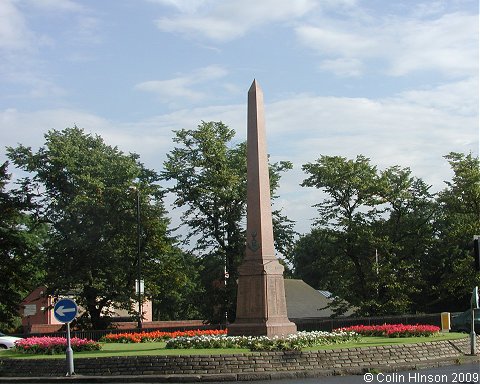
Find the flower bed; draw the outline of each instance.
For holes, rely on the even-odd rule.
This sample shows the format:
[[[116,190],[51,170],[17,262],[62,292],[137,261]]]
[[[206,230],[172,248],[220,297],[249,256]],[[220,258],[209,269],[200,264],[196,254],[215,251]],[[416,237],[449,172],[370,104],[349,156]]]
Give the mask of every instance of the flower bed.
[[[383,325],[366,326],[364,325],[352,326],[339,329],[345,331],[352,331],[364,336],[400,337],[410,337],[433,336],[439,334],[441,328],[431,325],[421,325],[385,324]]]
[[[109,334],[101,338],[100,342],[111,343],[132,343],[155,342],[168,340],[173,338],[184,337],[190,337],[208,335],[206,336],[221,335],[226,334],[227,330],[192,330],[190,331],[184,331],[166,332],[158,331],[135,333],[127,333]]]
[[[314,332],[302,332],[284,337],[277,337],[269,338],[264,336],[256,337],[219,335],[210,336],[178,337],[167,341],[166,349],[205,349],[228,348],[245,348],[254,351],[300,350],[303,348],[315,345],[321,345],[335,344],[355,341],[359,339],[359,335],[354,332],[339,330],[334,332],[324,332],[320,331]]]
[[[15,351],[27,354],[56,354],[65,353],[67,346],[67,341],[65,338],[57,337],[32,337],[19,340],[15,343]],[[71,344],[72,350],[76,352],[100,350],[101,348],[100,344],[92,340],[76,338],[71,338]]]

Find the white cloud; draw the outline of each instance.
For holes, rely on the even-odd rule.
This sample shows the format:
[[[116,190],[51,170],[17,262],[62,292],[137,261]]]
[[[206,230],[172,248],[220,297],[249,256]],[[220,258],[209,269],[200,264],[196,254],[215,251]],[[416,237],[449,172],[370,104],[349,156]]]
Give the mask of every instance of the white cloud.
[[[71,0],[25,0],[21,1],[13,0],[2,0],[0,3],[0,49],[13,51],[26,49],[35,50],[40,46],[51,45],[57,36],[48,36],[36,32],[29,24],[24,14],[26,10],[30,11],[35,10],[48,13],[49,17],[64,13],[76,13],[78,17],[78,27],[75,34],[84,34],[93,30],[97,25],[97,20],[91,16],[86,16],[87,8],[80,4]],[[34,11],[29,15],[35,17],[39,15]],[[90,32],[89,37],[94,36]]]
[[[406,22],[395,25],[390,31],[390,42],[396,49],[390,51],[391,71],[393,75],[403,75],[418,70],[425,70],[436,69],[446,74],[461,75],[466,73],[471,74],[478,73],[478,15],[470,15],[463,13],[446,14],[438,19],[428,21]],[[397,40],[398,44],[394,45],[395,30],[399,36]],[[404,31],[400,36],[399,31]]]
[[[267,105],[266,116],[270,151],[274,160],[288,159],[298,166],[316,160],[321,154],[332,155],[339,155],[351,158],[361,154],[371,158],[372,162],[382,168],[395,165],[411,168],[414,174],[434,186],[435,192],[444,187],[443,181],[450,178],[450,169],[443,157],[451,151],[478,154],[479,143],[478,114],[478,78],[473,78],[453,83],[447,83],[428,90],[413,90],[401,93],[396,96],[377,100],[362,98],[299,96]],[[296,195],[296,190],[288,197],[301,202],[302,197]]]
[[[405,15],[398,15],[370,10],[353,0],[341,1],[326,1],[300,0],[284,2],[273,0],[248,0],[240,2],[233,0],[193,2],[177,0],[156,0],[157,3],[174,6],[180,13],[158,19],[156,23],[160,30],[223,42],[238,38],[259,27],[274,22],[281,22],[293,27],[300,42],[321,55],[320,68],[342,76],[358,76],[367,68],[366,61],[376,60],[384,66],[384,72],[394,76],[403,76],[412,72],[435,70],[450,76],[461,76],[478,70],[478,15],[464,12],[447,12],[446,7],[440,3],[418,4],[414,7],[404,7]]]
[[[84,6],[74,1],[70,0],[28,0],[28,5],[47,11],[66,12],[78,12],[84,10]]]
[[[298,232],[307,232],[316,213],[311,206],[320,200],[320,191],[298,186],[306,176],[301,170],[301,165],[314,161],[322,155],[340,155],[351,159],[362,153],[381,169],[394,165],[411,168],[414,175],[420,177],[433,186],[432,191],[438,191],[444,187],[443,181],[451,178],[451,170],[443,156],[451,151],[478,154],[478,111],[473,104],[464,106],[464,100],[476,100],[475,78],[454,83],[444,84],[432,89],[404,92],[393,97],[376,100],[364,98],[326,97],[300,95],[266,104],[266,121],[268,148],[272,161],[287,160],[294,162],[294,170],[287,173],[282,179],[277,206],[283,206],[287,215],[298,222],[297,227]],[[117,145],[123,152],[137,152],[147,167],[160,171],[167,154],[173,148],[172,131],[183,128],[193,129],[202,121],[222,121],[237,132],[237,141],[243,141],[246,137],[246,106],[242,104],[183,109],[170,113],[127,123],[117,123],[89,113],[66,109],[45,110],[29,113],[11,109],[0,112],[0,133],[4,145],[14,145],[18,142],[36,147],[43,142],[43,134],[50,128],[61,129],[76,124],[90,132],[99,134],[111,145]],[[205,79],[210,71],[204,70]]]
[[[429,108],[452,112],[459,115],[474,116],[478,115],[478,110],[479,78],[476,76],[458,82],[443,84],[433,88],[425,89],[411,90],[400,93],[398,97],[404,101]]]
[[[86,45],[99,44],[103,42],[103,35],[101,29],[102,25],[102,21],[95,16],[87,15],[82,15],[77,17],[77,22],[74,30],[70,33],[71,39],[86,44]]]
[[[224,121],[233,128],[237,128],[240,138],[244,132],[240,130],[245,126],[244,118],[247,108],[243,105],[230,105],[179,110],[174,112],[137,121],[120,123],[106,119],[100,116],[79,110],[62,108],[26,112],[11,108],[0,111],[0,135],[2,139],[2,145],[0,149],[0,163],[5,160],[4,153],[4,146],[15,146],[19,143],[37,148],[44,143],[43,135],[49,130],[53,129],[60,130],[76,125],[89,133],[98,134],[104,138],[108,145],[118,146],[124,152],[134,152],[141,155],[141,160],[149,167],[160,171],[167,152],[173,148],[173,130],[178,130],[183,128],[194,129],[202,120],[209,121]]]
[[[182,12],[188,13],[192,13],[196,11],[210,1],[208,0],[146,0],[149,2],[173,7]]]
[[[349,22],[321,18],[315,23],[299,25],[295,29],[299,41],[319,54],[322,58],[321,69],[329,69],[335,72],[336,68],[332,63],[352,62],[363,63],[369,60],[376,60],[387,65],[384,72],[394,76],[402,76],[417,71],[436,70],[448,76],[463,76],[478,72],[478,15],[457,12],[438,16],[434,19],[424,19],[409,17],[376,17],[371,20],[353,19]],[[352,76],[358,76],[358,71],[352,71]],[[339,71],[344,74],[349,71]],[[357,69],[363,66],[357,65]]]
[[[474,115],[466,116],[458,116],[454,112],[419,104],[412,100],[389,100],[373,101],[368,99],[301,96],[297,98],[281,101],[267,105],[266,115],[269,152],[273,161],[289,160],[294,163],[295,169],[282,178],[279,205],[284,206],[288,216],[298,222],[297,230],[302,233],[306,232],[311,224],[311,219],[316,216],[315,209],[310,207],[322,199],[320,191],[298,186],[307,177],[301,170],[301,165],[314,161],[322,155],[337,155],[352,159],[361,154],[371,158],[371,163],[382,169],[395,165],[411,168],[414,176],[420,177],[432,186],[432,192],[437,192],[445,187],[444,181],[451,179],[451,169],[443,157],[451,151],[467,153],[471,151],[478,156],[478,117]],[[432,92],[431,97],[438,96],[440,100],[437,104],[442,103],[442,94]]]
[[[357,77],[361,75],[363,71],[363,65],[361,61],[356,59],[344,58],[340,58],[333,60],[323,60],[319,66],[320,69],[331,72],[340,77]]]
[[[316,6],[316,2],[312,0],[293,0],[281,2],[274,0],[245,0],[241,2],[234,0],[223,0],[209,3],[205,6],[196,8],[194,14],[188,6],[188,11],[179,7],[183,11],[180,15],[173,17],[164,17],[157,20],[157,25],[160,30],[168,32],[178,33],[196,36],[200,35],[215,41],[227,41],[240,37],[253,28],[273,22],[280,22],[295,19],[304,15]]]
[[[203,120],[221,120],[237,131],[237,140],[246,140],[245,78],[264,76],[264,82],[276,90],[265,89],[266,100],[277,100],[266,105],[266,118],[269,149],[273,161],[291,160],[296,168],[282,179],[279,204],[285,206],[288,215],[299,222],[299,231],[306,231],[315,211],[309,206],[319,201],[319,191],[299,187],[304,177],[300,167],[324,154],[349,157],[364,154],[381,168],[395,164],[412,167],[413,173],[439,189],[450,174],[449,165],[442,157],[451,150],[478,153],[478,15],[467,2],[428,1],[428,7],[418,3],[341,0],[147,0],[150,4],[131,2],[106,10],[103,2],[44,0],[0,0],[0,86],[2,93],[0,111],[0,134],[2,145],[14,145],[18,142],[35,147],[43,143],[43,134],[49,129],[62,129],[75,124],[101,136],[108,142],[126,152],[137,152],[149,168],[161,170],[165,155],[173,148],[172,129],[193,129]],[[161,16],[158,28],[178,34],[194,35],[196,41],[179,43],[175,36],[165,34],[153,35],[147,20]],[[373,81],[330,79],[325,74],[311,73],[312,67],[343,77],[360,77],[366,72]],[[176,109],[153,117],[163,106],[144,100],[153,97]],[[109,44],[98,49],[99,36],[109,37]],[[316,96],[315,86],[322,87],[321,95],[334,94],[338,97]],[[235,43],[234,38],[249,35],[253,38]],[[317,63],[305,51],[318,53]],[[141,65],[132,71],[131,58]],[[340,97],[349,93],[368,97]],[[251,49],[257,37],[262,43]],[[207,50],[205,46],[214,46],[215,52]],[[139,80],[139,73],[149,74]],[[385,73],[398,79],[385,78]]]
[[[208,38],[213,40],[224,41],[232,39],[240,36],[244,33],[246,28],[244,26],[233,23],[229,20],[221,20],[214,17],[206,17],[184,16],[177,18],[164,18],[157,20],[157,25],[159,29],[166,32],[183,33],[188,33],[193,35],[202,34]]]
[[[161,100],[172,103],[188,100],[188,101],[197,102],[206,98],[208,94],[205,91],[195,90],[194,87],[203,83],[222,78],[227,75],[227,71],[222,67],[213,65],[211,66],[205,67],[192,72],[192,73],[166,80],[152,80],[143,82],[135,85],[135,89],[156,94]]]
[[[42,31],[42,26],[35,25],[34,21],[46,15],[51,23],[52,31],[56,28],[62,28],[61,38],[68,39],[69,43],[76,41],[88,42],[88,44],[98,41],[98,20],[89,14],[89,10],[82,5],[70,0],[5,0],[0,2],[0,51],[2,55],[0,62],[0,84],[5,84],[9,87],[13,86],[17,88],[11,93],[4,95],[9,101],[19,99],[48,99],[55,102],[67,94],[64,87],[57,82],[59,77],[57,73],[52,74],[46,62],[50,54],[56,52],[61,44],[59,43],[60,37],[53,32],[46,34]],[[65,57],[77,59],[90,57],[92,56],[77,50],[66,54]],[[68,13],[69,28],[63,28],[57,16]],[[73,12],[75,23],[70,17]]]
[[[68,109],[54,109],[40,110],[33,112],[24,112],[13,108],[9,108],[0,112],[0,122],[1,126],[0,131],[2,138],[2,145],[9,146],[13,146],[19,143],[29,146],[37,147],[43,143],[43,136],[48,130],[53,129],[61,130],[65,128],[74,126],[76,124],[87,129],[103,129],[109,125],[108,121],[100,117],[89,113]]]
[[[67,40],[90,44],[96,44],[102,42],[101,34],[100,32],[102,24],[98,17],[93,13],[92,9],[87,7],[83,4],[72,0],[25,0],[27,6],[31,6],[37,11],[35,16],[45,14],[56,23],[60,19],[66,15],[69,19],[68,28],[65,28],[62,34]],[[58,37],[54,35],[49,38],[53,41],[57,41]]]
[[[306,45],[322,54],[331,55],[340,55],[346,57],[358,56],[362,57],[370,55],[378,49],[378,43],[373,36],[369,36],[369,34],[364,34],[352,32],[348,32],[326,27],[319,27],[308,25],[304,25],[296,28],[297,35],[301,42]]]
[[[32,35],[27,26],[24,16],[14,4],[14,1],[8,0],[0,1],[0,49],[11,50],[16,50],[29,48],[31,43]]]

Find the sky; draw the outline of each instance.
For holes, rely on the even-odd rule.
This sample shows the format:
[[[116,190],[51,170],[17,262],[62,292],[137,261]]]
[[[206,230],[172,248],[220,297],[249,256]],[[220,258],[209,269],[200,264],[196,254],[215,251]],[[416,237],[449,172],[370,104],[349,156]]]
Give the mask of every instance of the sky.
[[[246,112],[247,92],[253,80],[257,80],[264,93],[268,150],[272,161],[290,160],[295,168],[283,176],[275,205],[294,221],[299,233],[308,233],[317,214],[313,206],[323,197],[319,190],[299,186],[307,176],[300,167],[325,155],[353,158],[362,154],[381,170],[394,165],[411,168],[413,175],[426,181],[434,192],[440,191],[453,174],[443,156],[452,151],[479,155],[479,16],[477,0],[408,0],[403,1],[359,0],[0,0],[0,162],[6,160],[4,146],[15,146],[19,143],[37,148],[44,143],[44,134],[51,129],[61,130],[74,125],[103,137],[106,143],[126,152],[136,152],[147,167],[161,171],[168,152],[173,149],[173,130],[196,128],[203,121],[222,121],[236,132],[237,143],[246,139]],[[178,224],[178,213],[172,212],[173,225]]]

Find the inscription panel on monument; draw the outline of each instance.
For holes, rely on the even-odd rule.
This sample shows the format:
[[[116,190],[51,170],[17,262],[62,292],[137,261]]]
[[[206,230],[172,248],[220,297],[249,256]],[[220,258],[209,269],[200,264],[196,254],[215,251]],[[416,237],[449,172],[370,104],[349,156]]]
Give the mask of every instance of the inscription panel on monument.
[[[278,311],[278,304],[276,298],[277,295],[269,295],[268,306],[268,315],[269,317],[274,316],[276,316]],[[272,277],[267,280],[267,289],[269,293],[272,292],[277,292],[276,287],[276,280],[278,280],[274,277]]]
[[[269,294],[267,294],[268,299],[268,317],[284,317],[287,315],[286,310],[286,303],[285,296],[280,293],[284,292],[284,287],[283,276],[270,276],[268,279],[268,286]],[[271,294],[273,292],[276,294]]]
[[[265,305],[264,300],[264,293],[263,280],[261,276],[251,276],[251,277],[248,283],[248,289],[244,289],[248,294],[239,296],[242,302],[242,306],[243,310],[240,316],[251,317],[257,317],[259,313],[263,312],[263,309]],[[243,288],[247,288],[245,285]]]

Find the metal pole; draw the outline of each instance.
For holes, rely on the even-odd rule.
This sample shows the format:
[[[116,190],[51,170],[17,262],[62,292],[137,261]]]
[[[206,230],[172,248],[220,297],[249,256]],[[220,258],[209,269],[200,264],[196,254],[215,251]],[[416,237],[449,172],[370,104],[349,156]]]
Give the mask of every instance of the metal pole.
[[[138,302],[139,313],[138,322],[138,328],[141,329],[142,327],[142,318],[143,312],[142,308],[141,285],[141,232],[140,209],[140,191],[138,186],[135,192],[137,192],[136,196],[137,210],[137,266],[138,284],[137,288]]]
[[[227,256],[225,253],[224,264],[224,278],[225,298],[225,310],[224,315],[225,325],[225,329],[227,329],[228,325],[228,299],[227,280]]]
[[[475,310],[472,305],[472,308],[471,313],[472,311],[471,320],[471,325],[472,323],[470,336],[471,346],[471,355],[476,355],[476,336],[474,328]]]
[[[70,323],[67,323],[67,343],[66,356],[68,368],[68,372],[67,372],[66,376],[71,376],[75,375],[74,369],[73,350],[71,347],[70,327]]]
[[[378,251],[376,247],[375,252],[376,267],[377,285],[376,289],[377,297],[378,299],[379,293],[379,266],[378,261],[379,263],[378,256]]]
[[[471,351],[471,355],[476,355],[476,343],[475,322],[475,311],[479,306],[478,286],[476,287],[475,287],[472,293],[471,302],[471,330],[470,337]]]

